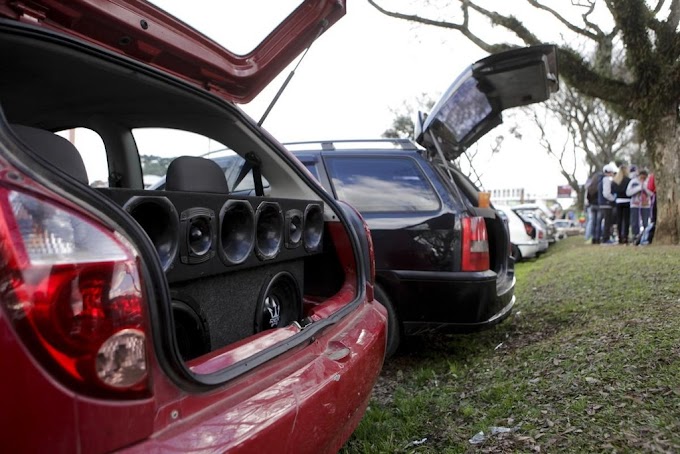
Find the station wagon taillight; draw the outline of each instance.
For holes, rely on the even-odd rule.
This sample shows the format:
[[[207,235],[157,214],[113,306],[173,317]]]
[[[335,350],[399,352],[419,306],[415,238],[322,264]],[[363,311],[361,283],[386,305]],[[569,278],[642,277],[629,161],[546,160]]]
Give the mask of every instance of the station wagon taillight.
[[[98,221],[71,208],[56,195],[33,192],[14,185],[6,178],[0,184],[0,301],[17,333],[39,363],[62,381],[79,392],[95,395],[141,395],[147,391],[146,317],[142,285],[139,274],[137,254],[124,238]]]
[[[462,271],[484,271],[489,269],[490,265],[488,236],[485,221],[483,217],[467,217],[462,219],[462,256],[461,267]]]

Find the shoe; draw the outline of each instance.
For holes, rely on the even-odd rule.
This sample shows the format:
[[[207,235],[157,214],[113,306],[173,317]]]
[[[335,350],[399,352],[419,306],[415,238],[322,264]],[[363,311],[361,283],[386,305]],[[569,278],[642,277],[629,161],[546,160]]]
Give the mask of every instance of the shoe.
[[[591,239],[587,239],[585,242],[585,244],[592,244],[593,242],[593,240]]]

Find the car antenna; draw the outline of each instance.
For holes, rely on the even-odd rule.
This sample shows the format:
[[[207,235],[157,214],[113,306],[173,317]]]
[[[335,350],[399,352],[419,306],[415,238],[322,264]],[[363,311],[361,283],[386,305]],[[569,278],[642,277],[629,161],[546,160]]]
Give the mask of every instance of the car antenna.
[[[318,38],[328,26],[328,20],[324,19],[321,23],[321,26],[318,33],[306,49],[300,58],[295,66],[281,86],[269,105],[261,118],[258,123],[258,126],[262,126],[263,123],[287,86],[294,75],[296,70],[302,61],[305,57],[311,46]]]

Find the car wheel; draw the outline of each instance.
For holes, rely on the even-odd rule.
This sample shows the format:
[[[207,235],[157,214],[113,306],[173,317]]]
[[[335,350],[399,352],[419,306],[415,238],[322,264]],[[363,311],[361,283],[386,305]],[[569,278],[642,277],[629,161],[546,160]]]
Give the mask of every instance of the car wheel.
[[[387,309],[388,318],[387,323],[387,343],[386,347],[385,358],[389,358],[395,354],[399,346],[401,338],[399,318],[398,319],[395,307],[386,293],[377,283],[374,290],[376,300]]]
[[[512,246],[512,256],[515,260],[515,262],[518,262],[522,260],[522,257],[521,252],[518,246],[514,244]]]

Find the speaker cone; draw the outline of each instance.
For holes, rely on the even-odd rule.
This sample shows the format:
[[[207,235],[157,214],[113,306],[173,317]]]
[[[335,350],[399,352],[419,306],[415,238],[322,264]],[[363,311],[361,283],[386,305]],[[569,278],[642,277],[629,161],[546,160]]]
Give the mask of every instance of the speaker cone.
[[[303,240],[306,251],[311,252],[318,251],[320,247],[323,233],[324,223],[323,212],[321,206],[317,204],[310,204],[305,208],[304,221],[304,225]]]
[[[183,238],[183,242],[180,246],[180,258],[183,263],[200,263],[208,260],[215,254],[214,247],[215,241],[214,212],[206,208],[192,208],[183,212],[180,217],[182,228]]]
[[[286,326],[296,320],[300,320],[302,313],[302,300],[300,292],[300,288],[294,277],[288,271],[282,271],[274,276],[262,290],[259,298],[256,313],[255,328],[255,332],[260,332],[269,329]]]
[[[134,196],[127,201],[123,207],[137,222],[147,234],[157,252],[164,271],[168,270],[174,261],[177,254],[178,244],[179,219],[176,209],[169,199],[162,197]]]
[[[223,206],[220,213],[220,246],[221,256],[227,265],[233,265],[242,263],[248,258],[254,246],[255,238],[255,215],[252,207],[249,202],[238,200],[228,200]]]
[[[285,246],[290,249],[297,247],[301,244],[303,228],[303,215],[301,211],[297,210],[290,210],[286,212],[285,221]]]
[[[256,214],[256,242],[255,247],[256,255],[262,260],[269,260],[275,258],[280,251],[282,240],[284,219],[279,204],[274,202],[262,202],[258,207]]]

